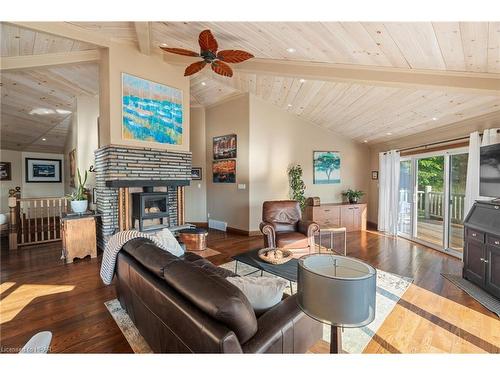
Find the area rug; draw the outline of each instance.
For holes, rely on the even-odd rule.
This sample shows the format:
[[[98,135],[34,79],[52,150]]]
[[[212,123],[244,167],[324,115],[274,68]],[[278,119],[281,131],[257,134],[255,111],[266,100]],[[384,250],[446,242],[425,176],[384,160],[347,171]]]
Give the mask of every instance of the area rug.
[[[395,306],[401,297],[411,284],[413,279],[382,271],[377,269],[377,281],[376,310],[375,319],[372,323],[365,327],[359,328],[343,328],[342,339],[343,352],[353,354],[362,352]],[[260,275],[260,271],[255,268],[239,262],[237,271],[239,275],[246,275],[258,271],[255,275]],[[323,340],[330,343],[330,325],[324,325],[323,330]],[[233,261],[219,266],[234,271],[235,269],[235,262]],[[293,289],[293,293],[291,293],[289,285],[284,292],[291,294],[295,293],[297,289],[297,285],[293,281],[292,285]],[[268,273],[264,272],[262,276],[277,277]]]
[[[469,281],[465,279],[460,275],[446,274],[442,273],[441,275],[452,283],[456,286],[461,289],[468,294],[486,308],[494,313],[500,317],[500,300],[489,294],[485,291]]]
[[[369,325],[365,327],[359,328],[344,329],[342,335],[343,352],[353,354],[362,352],[390,313],[406,290],[411,284],[413,279],[377,270],[377,282],[376,311],[375,320]],[[116,298],[105,303],[105,304],[115,321],[127,340],[132,349],[136,353],[151,353],[152,351]],[[260,271],[253,267],[244,264],[240,262],[238,265],[238,275],[244,275],[249,274],[257,271],[256,275],[260,275]],[[324,324],[323,331],[323,340],[330,343],[330,326]],[[235,270],[235,262],[233,261],[220,266],[233,271]],[[297,289],[296,283],[292,283],[293,291],[295,293]],[[262,276],[277,277],[264,272]],[[291,294],[290,286],[287,286],[286,293]]]
[[[136,353],[153,353],[153,352],[132,321],[128,315],[125,309],[122,308],[118,299],[114,299],[104,303],[106,307],[110,313],[125,337],[135,354]]]

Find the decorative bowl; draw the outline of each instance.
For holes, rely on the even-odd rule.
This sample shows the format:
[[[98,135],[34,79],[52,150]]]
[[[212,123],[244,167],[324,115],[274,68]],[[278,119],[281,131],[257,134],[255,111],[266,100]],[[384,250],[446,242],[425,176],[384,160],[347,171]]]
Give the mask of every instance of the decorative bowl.
[[[292,252],[288,250],[280,248],[264,248],[259,250],[258,254],[259,258],[268,263],[275,264],[282,264],[287,262],[292,259]]]

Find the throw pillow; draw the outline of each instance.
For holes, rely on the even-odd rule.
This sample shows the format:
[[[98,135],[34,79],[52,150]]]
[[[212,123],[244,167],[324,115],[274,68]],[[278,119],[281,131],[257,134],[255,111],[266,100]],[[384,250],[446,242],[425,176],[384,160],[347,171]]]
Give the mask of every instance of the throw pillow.
[[[240,289],[247,298],[255,311],[258,313],[262,312],[271,308],[277,304],[282,300],[284,290],[288,284],[288,282],[282,278],[250,276],[239,276],[235,277],[228,277],[225,279]]]
[[[176,256],[180,256],[184,254],[184,251],[172,233],[168,228],[165,228],[153,234],[157,241],[162,244],[162,248],[168,251],[172,254]]]

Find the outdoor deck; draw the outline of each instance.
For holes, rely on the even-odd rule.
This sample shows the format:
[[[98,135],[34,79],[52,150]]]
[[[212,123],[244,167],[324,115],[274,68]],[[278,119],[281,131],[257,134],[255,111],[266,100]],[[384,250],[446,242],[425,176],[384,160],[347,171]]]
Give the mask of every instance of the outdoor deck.
[[[418,221],[417,234],[417,238],[424,241],[438,245],[441,245],[443,240],[443,222],[439,220],[427,219],[419,218]],[[450,243],[452,249],[462,252],[463,250],[463,225],[459,224],[452,224],[451,228],[451,232]],[[409,228],[405,228],[405,233],[410,233]]]

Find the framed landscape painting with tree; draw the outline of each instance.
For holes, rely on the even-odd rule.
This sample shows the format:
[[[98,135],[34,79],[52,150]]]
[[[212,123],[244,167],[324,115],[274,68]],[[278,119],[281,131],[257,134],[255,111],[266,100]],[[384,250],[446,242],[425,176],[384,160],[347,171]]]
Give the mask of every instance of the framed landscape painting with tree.
[[[340,183],[340,170],[341,160],[340,153],[336,151],[314,151],[313,154],[313,184],[335,184]]]

